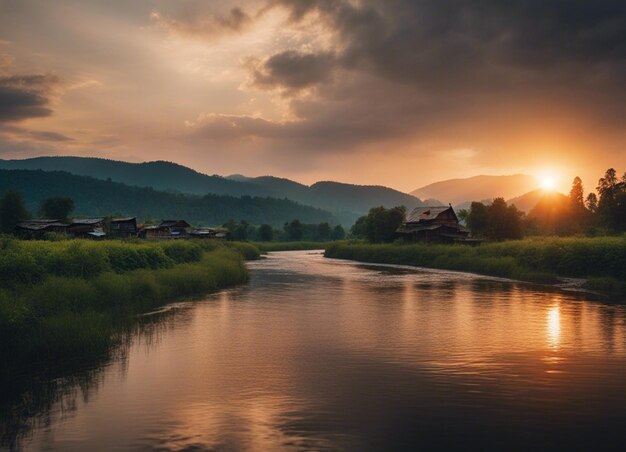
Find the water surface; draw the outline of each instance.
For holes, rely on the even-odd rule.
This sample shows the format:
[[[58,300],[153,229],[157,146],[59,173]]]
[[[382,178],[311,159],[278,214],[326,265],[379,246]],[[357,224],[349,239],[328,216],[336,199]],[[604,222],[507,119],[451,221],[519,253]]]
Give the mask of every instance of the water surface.
[[[209,296],[203,301],[178,304],[150,327],[136,333],[122,355],[102,367],[88,385],[77,384],[38,419],[37,425],[22,443],[26,450],[134,450],[138,449],[281,450],[522,449],[620,448],[626,421],[626,311],[623,306],[589,300],[583,295],[467,274],[359,264],[323,258],[320,253],[308,252],[272,253],[266,260],[250,263],[251,281],[247,286]]]

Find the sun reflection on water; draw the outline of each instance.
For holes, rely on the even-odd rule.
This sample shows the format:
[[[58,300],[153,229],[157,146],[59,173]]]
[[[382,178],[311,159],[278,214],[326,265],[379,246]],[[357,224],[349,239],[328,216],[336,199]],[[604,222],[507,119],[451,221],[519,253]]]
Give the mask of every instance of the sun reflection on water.
[[[559,346],[561,330],[560,313],[560,306],[557,304],[549,309],[547,313],[547,320],[548,328],[547,326],[548,341],[552,348],[556,348]]]

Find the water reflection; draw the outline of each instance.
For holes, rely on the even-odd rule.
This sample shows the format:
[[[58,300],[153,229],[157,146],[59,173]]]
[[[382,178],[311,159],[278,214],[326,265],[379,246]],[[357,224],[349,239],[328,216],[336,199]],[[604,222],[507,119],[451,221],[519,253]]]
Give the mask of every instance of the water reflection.
[[[69,415],[56,415],[71,397],[54,400],[46,414],[38,413],[35,418],[44,420],[23,444],[26,449],[71,450],[117,449],[312,450],[336,449],[371,450],[430,448],[535,449],[608,447],[618,445],[626,416],[626,313],[623,307],[588,301],[584,296],[465,274],[357,264],[323,259],[319,254],[294,252],[273,254],[269,259],[251,264],[252,278],[248,287],[217,294],[200,303],[186,304],[156,317],[132,334],[123,354],[101,369],[97,391],[91,390],[88,398],[74,397]]]
[[[557,304],[549,309],[547,314],[548,322],[548,340],[553,349],[558,348],[561,329],[560,316],[560,306]]]

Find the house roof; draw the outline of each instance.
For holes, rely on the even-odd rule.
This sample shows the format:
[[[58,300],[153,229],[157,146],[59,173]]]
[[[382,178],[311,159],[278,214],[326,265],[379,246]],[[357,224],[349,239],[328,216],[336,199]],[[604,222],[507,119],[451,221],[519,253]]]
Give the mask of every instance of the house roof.
[[[19,223],[17,226],[19,228],[35,231],[44,230],[51,227],[67,227],[68,225],[63,223],[58,220],[30,220]]]
[[[178,227],[183,228],[190,227],[190,224],[188,223],[184,220],[162,220],[162,222],[158,225],[161,227]]]
[[[451,206],[423,206],[421,207],[417,207],[409,214],[407,218],[406,223],[416,223],[422,221],[431,220],[435,219],[442,213],[450,209],[454,212]]]
[[[83,225],[95,225],[103,222],[105,218],[78,218],[72,220],[71,224],[74,225],[78,224]]]
[[[128,217],[124,218],[115,218],[111,220],[112,223],[119,222],[125,222],[136,221],[136,217]]]

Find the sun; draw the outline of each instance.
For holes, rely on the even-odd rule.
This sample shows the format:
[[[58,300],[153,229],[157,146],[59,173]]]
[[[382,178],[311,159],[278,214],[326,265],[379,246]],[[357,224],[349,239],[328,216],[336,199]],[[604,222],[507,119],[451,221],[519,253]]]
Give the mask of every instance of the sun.
[[[547,191],[551,191],[555,189],[556,184],[555,179],[553,176],[542,176],[540,183],[542,188]]]

